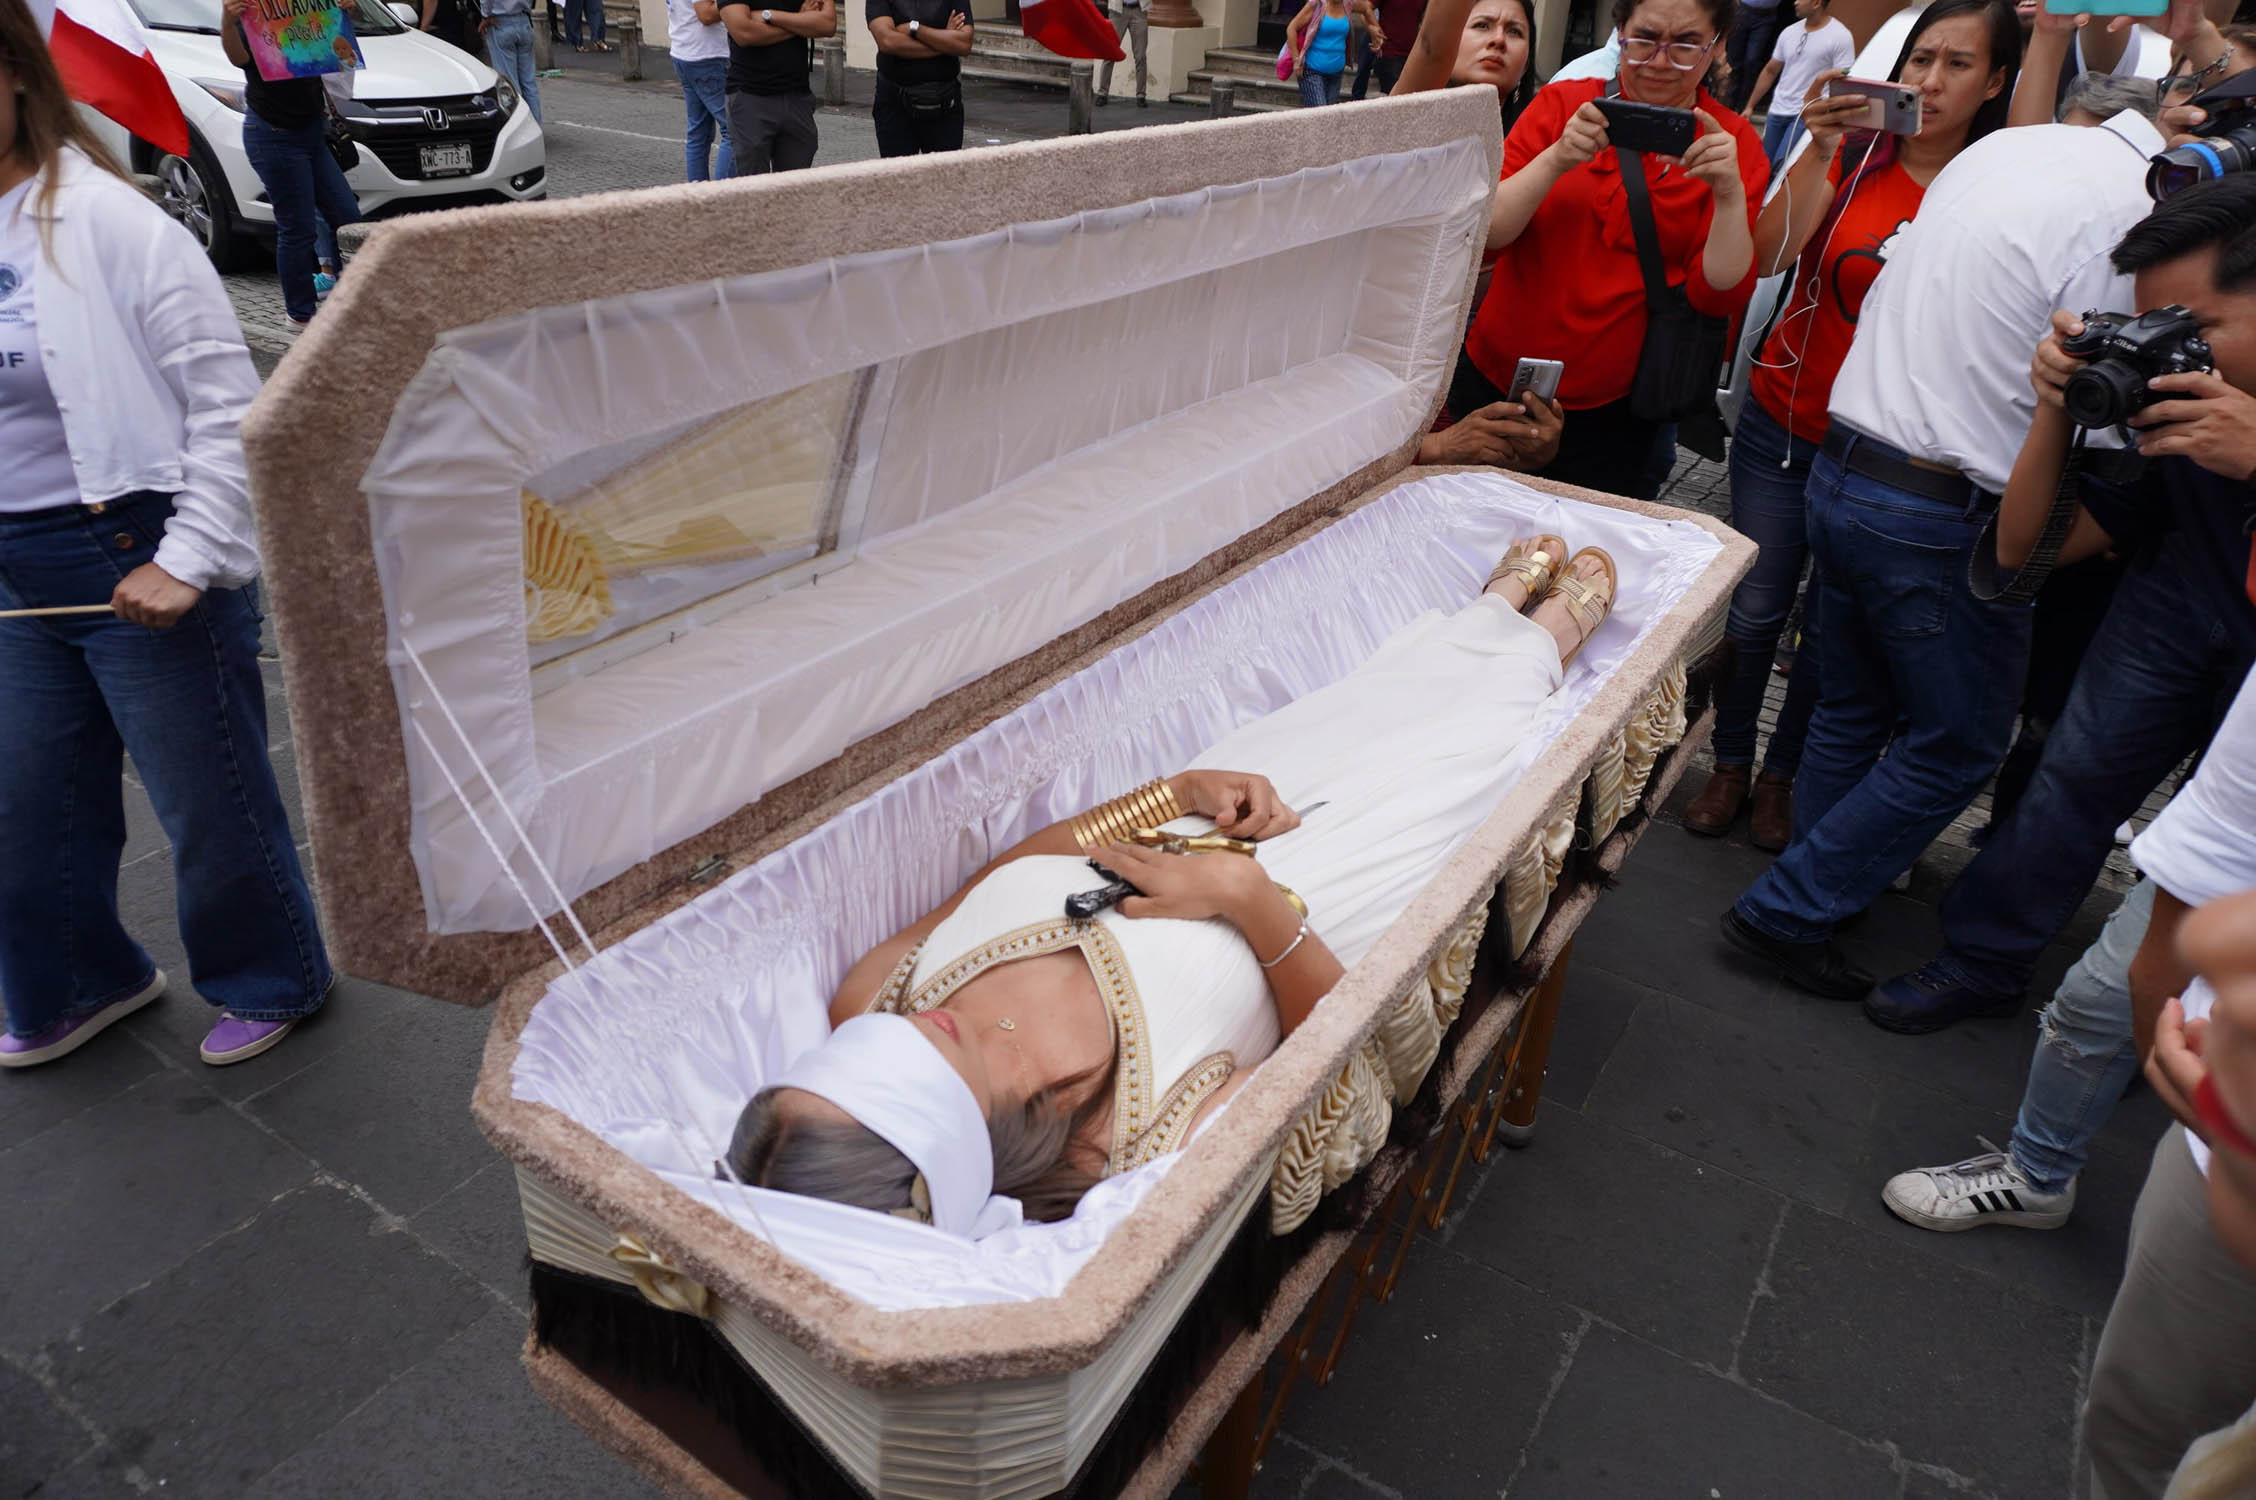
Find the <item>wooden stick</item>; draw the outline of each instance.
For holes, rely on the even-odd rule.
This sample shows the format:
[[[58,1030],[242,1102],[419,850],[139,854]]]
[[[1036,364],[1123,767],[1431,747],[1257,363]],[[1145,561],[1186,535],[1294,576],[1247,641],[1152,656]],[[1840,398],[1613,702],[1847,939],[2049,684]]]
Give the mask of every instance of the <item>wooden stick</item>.
[[[0,610],[0,619],[7,619],[111,613],[114,607],[108,603],[101,604],[7,610]]]

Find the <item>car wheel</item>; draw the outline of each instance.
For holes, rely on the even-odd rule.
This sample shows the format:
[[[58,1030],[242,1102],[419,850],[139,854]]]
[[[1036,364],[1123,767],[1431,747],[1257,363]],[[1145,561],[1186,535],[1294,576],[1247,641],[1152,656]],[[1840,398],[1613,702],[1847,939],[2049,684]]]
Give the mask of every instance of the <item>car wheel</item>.
[[[227,272],[246,267],[253,247],[238,225],[224,177],[200,140],[192,140],[188,157],[159,153],[153,168],[160,203],[166,213],[189,230],[217,270]]]

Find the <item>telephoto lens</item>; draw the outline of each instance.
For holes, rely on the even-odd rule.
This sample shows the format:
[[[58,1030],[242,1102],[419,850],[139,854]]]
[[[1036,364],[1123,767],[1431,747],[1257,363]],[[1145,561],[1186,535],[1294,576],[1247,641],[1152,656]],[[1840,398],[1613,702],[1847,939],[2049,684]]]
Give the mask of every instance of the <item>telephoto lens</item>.
[[[2194,184],[2248,169],[2256,160],[2256,125],[2243,124],[2219,136],[2192,141],[2152,157],[2146,183],[2149,196],[2158,202]]]

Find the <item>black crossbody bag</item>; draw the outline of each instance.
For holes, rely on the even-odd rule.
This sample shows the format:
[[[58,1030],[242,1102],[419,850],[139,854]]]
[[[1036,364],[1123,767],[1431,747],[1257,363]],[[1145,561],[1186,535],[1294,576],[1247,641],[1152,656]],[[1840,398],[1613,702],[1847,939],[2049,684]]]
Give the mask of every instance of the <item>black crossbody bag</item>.
[[[1675,423],[1713,410],[1717,379],[1728,349],[1729,320],[1707,316],[1694,309],[1685,290],[1667,281],[1640,153],[1615,148],[1646,292],[1648,319],[1629,399],[1631,414],[1643,420]]]

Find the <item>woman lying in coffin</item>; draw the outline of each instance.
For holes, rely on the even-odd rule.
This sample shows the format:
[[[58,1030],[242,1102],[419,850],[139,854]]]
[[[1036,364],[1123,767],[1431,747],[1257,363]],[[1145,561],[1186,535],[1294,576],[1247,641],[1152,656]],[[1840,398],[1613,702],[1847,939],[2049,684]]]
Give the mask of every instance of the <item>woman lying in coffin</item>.
[[[1512,753],[1612,605],[1618,578],[1609,555],[1543,535],[1515,542],[1472,605],[1415,619],[1346,676],[1232,732],[1187,770],[1036,833],[992,861],[947,901],[855,962],[830,1006],[834,1033],[747,1103],[720,1171],[735,1181],[915,1217],[975,1238],[1019,1221],[1066,1218],[1093,1183],[1179,1148],[1317,1004],[1500,800],[1526,762]],[[1086,921],[1066,916],[1066,898],[1104,886],[1115,875],[1140,891]]]

